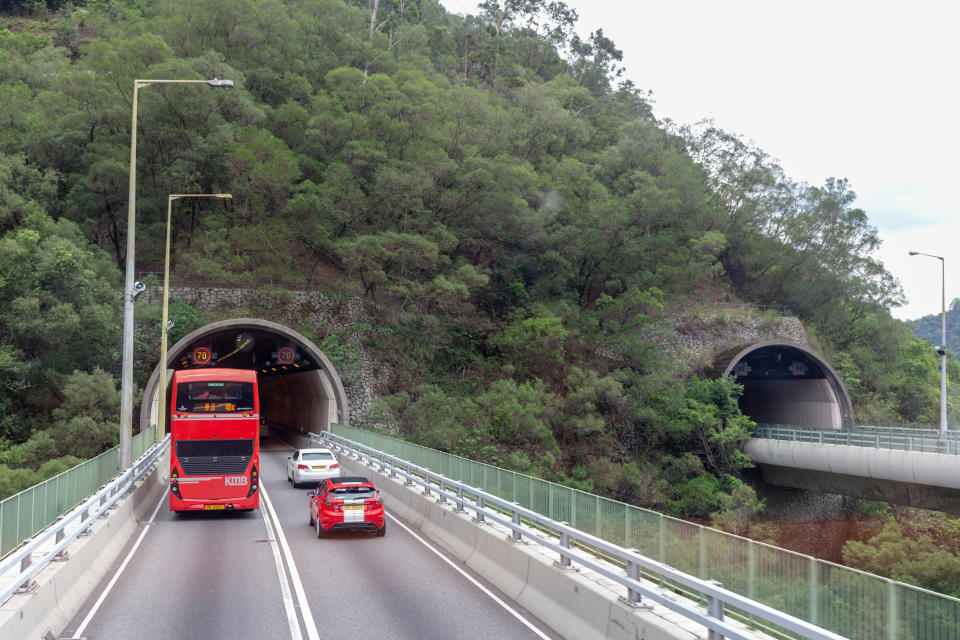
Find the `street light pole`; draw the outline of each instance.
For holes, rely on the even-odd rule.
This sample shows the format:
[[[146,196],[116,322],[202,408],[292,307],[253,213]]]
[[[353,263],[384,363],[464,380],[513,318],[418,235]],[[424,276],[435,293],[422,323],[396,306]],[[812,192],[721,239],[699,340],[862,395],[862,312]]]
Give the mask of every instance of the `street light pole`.
[[[947,396],[946,389],[946,317],[945,294],[945,261],[944,257],[910,250],[909,255],[913,256],[920,255],[935,258],[941,261],[942,281],[942,302],[941,345],[936,348],[941,358],[941,379],[940,402],[940,430],[944,435],[948,430],[946,400]]]
[[[211,86],[228,88],[234,86],[231,80],[214,80],[169,80],[157,79],[135,80],[132,101],[131,149],[130,154],[126,258],[125,270],[122,357],[121,388],[121,406],[118,468],[125,469],[132,464],[133,363],[134,299],[142,289],[142,284],[138,291],[134,280],[135,258],[135,217],[137,114],[139,89],[154,84],[182,84],[205,83]]]
[[[167,364],[167,336],[171,326],[168,320],[169,274],[171,237],[172,203],[175,199],[192,198],[215,198],[228,199],[232,198],[232,194],[219,193],[215,194],[169,194],[168,199],[165,251],[161,330],[160,373],[156,431],[156,442],[160,442],[164,438],[165,429]]]

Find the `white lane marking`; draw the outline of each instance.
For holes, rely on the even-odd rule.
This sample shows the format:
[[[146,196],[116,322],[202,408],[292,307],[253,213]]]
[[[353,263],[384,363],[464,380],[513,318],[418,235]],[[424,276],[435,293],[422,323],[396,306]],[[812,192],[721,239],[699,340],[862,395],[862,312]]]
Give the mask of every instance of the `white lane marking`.
[[[406,531],[468,580],[484,593],[521,622],[540,638],[544,640],[550,640],[552,639],[527,620],[518,612],[458,566],[437,549],[394,516],[388,513],[385,515]]]
[[[271,521],[265,509],[260,509],[263,518],[267,532],[279,577],[282,597],[290,631],[292,640],[302,640],[302,636],[295,608],[283,564],[280,551]]]
[[[263,485],[261,482],[260,489],[262,498],[272,520],[294,585],[294,590],[300,606],[300,610],[309,640],[319,640],[320,637],[297,569],[291,552],[278,517]]]
[[[168,496],[165,490],[161,495],[160,499],[149,520],[137,540],[120,566],[93,606],[72,636],[72,640],[80,640],[83,632],[92,619],[123,572],[134,554],[137,550],[148,530],[153,523],[161,505]]]

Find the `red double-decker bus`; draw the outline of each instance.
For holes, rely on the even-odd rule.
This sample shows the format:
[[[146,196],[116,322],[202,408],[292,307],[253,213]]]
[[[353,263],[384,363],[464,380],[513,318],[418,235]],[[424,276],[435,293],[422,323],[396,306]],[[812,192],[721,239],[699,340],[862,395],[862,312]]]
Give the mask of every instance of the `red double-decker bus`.
[[[256,372],[251,370],[205,368],[176,371],[173,376],[171,406],[170,509],[174,511],[217,510],[251,510],[259,507],[259,402]]]

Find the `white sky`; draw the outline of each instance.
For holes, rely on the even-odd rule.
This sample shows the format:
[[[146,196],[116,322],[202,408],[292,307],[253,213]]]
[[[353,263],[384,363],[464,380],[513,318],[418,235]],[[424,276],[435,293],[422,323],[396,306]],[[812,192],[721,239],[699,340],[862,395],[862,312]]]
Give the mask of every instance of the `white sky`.
[[[901,283],[909,304],[892,312],[901,319],[941,313],[940,261],[907,254],[910,249],[946,257],[946,304],[960,295],[960,256],[949,251],[960,237],[960,207],[955,204],[951,187],[960,171],[955,159],[960,146],[960,73],[960,4],[949,0],[808,0],[800,4],[765,0],[669,0],[661,3],[632,0],[565,0],[579,13],[578,30],[583,38],[598,27],[623,51],[626,74],[640,89],[653,91],[655,116],[687,124],[711,117],[719,127],[750,140],[780,162],[789,178],[820,186],[827,177],[847,178],[858,197],[854,206],[864,209],[884,242],[878,256]],[[439,0],[452,13],[476,13],[477,0]]]

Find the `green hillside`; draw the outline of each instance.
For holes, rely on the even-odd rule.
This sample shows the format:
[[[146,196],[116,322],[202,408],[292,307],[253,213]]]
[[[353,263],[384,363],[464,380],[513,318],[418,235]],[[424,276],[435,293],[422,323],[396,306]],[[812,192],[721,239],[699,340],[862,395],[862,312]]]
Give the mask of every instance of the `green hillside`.
[[[705,301],[726,300],[785,307],[802,319],[817,347],[843,377],[861,422],[937,422],[939,371],[935,353],[887,310],[901,298],[898,284],[871,256],[878,236],[843,178],[812,185],[794,182],[765,152],[709,125],[675,128],[658,121],[645,90],[621,80],[620,51],[599,30],[585,40],[574,35],[575,14],[559,3],[485,2],[487,14],[463,18],[448,14],[436,0],[381,0],[374,15],[367,0],[90,0],[81,5],[0,0],[0,251],[0,494],[51,472],[39,464],[62,465],[110,445],[117,431],[121,270],[124,263],[132,91],[135,78],[232,78],[234,91],[195,85],[154,85],[139,91],[137,271],[161,272],[167,194],[231,192],[231,204],[192,200],[179,202],[173,225],[173,279],[219,285],[310,284],[364,298],[370,322],[360,328],[365,350],[391,371],[387,392],[367,426],[392,429],[411,440],[683,516],[710,517],[745,532],[750,524],[730,512],[754,514],[761,505],[733,505],[745,459],[736,448],[752,428],[737,407],[738,387],[729,380],[709,380],[661,345],[652,323]],[[141,384],[157,361],[155,324],[144,307],[136,363]],[[296,328],[341,357],[349,357],[345,327]],[[190,308],[178,309],[196,323],[209,320]]]
[[[942,345],[943,329],[943,314],[937,313],[918,318],[910,323],[915,334],[919,337],[928,340],[932,346]],[[953,299],[946,311],[946,344],[950,353],[955,354],[960,348],[960,299]]]

